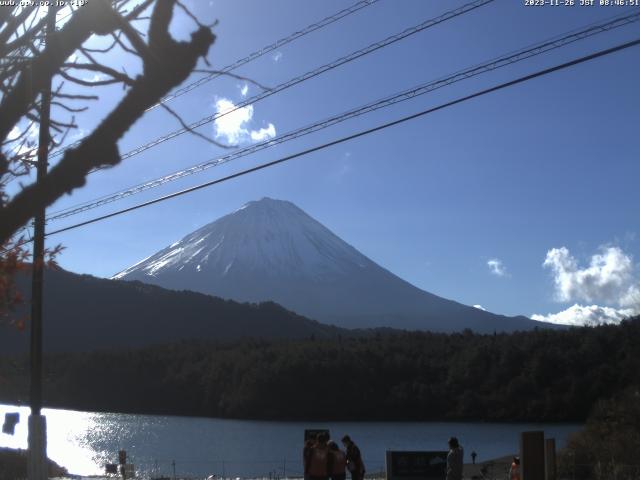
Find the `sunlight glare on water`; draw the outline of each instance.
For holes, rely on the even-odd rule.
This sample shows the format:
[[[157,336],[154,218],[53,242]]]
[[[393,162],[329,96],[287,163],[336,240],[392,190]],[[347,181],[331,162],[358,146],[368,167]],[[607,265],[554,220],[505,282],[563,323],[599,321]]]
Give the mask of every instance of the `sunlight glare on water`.
[[[47,418],[47,454],[53,461],[75,473],[86,475],[97,475],[103,473],[101,465],[105,464],[106,452],[97,451],[94,445],[89,444],[89,439],[94,436],[101,436],[100,423],[95,421],[99,415],[91,413],[56,409],[43,409],[42,413]],[[31,410],[27,407],[18,407],[6,405],[0,405],[0,417],[3,422],[5,413],[16,412],[20,413],[20,420],[16,426],[14,435],[1,434],[0,446],[18,449],[26,449],[28,440],[28,417]]]
[[[383,472],[386,450],[446,450],[446,441],[452,434],[460,438],[467,453],[476,450],[481,461],[496,458],[517,452],[520,431],[544,430],[547,437],[556,439],[558,448],[562,448],[569,434],[583,428],[578,424],[505,424],[450,422],[292,422],[262,421],[84,412],[58,409],[43,409],[47,419],[48,456],[71,473],[81,475],[102,475],[105,463],[117,463],[118,449],[126,449],[129,463],[133,463],[140,478],[172,474],[174,467],[179,477],[204,478],[213,474],[221,478],[302,477],[301,452],[304,428],[329,428],[333,439],[349,433],[361,448],[369,472]],[[14,435],[0,434],[0,447],[26,449],[29,408],[0,404],[0,422],[8,412],[20,412],[20,419]]]

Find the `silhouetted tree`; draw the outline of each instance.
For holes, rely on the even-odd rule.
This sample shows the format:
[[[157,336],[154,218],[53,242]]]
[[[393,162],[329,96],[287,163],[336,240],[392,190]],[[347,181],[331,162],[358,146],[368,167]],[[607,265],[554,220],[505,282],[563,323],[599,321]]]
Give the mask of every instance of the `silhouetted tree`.
[[[3,6],[0,10],[0,137],[2,144],[0,154],[0,315],[5,315],[20,298],[13,285],[13,277],[28,256],[18,232],[35,214],[64,195],[84,185],[89,172],[97,168],[117,165],[121,160],[117,143],[148,108],[158,103],[170,90],[184,81],[194,70],[199,59],[205,58],[215,38],[210,27],[202,25],[178,0],[145,0],[141,2],[126,0],[91,0],[68,12],[69,16],[59,29],[45,36],[46,15],[37,4],[25,6]],[[77,126],[73,114],[87,109],[87,103],[99,98],[94,91],[86,92],[81,89],[121,83],[125,91],[121,100],[96,128],[66,150],[40,182],[19,187],[13,196],[7,194],[7,185],[28,174],[36,154],[35,141],[31,138],[40,121],[40,96],[52,80],[52,104],[71,118],[51,118],[49,141],[38,148],[52,149],[62,144],[68,133]],[[177,41],[168,33],[175,7],[180,7],[198,24],[189,41]],[[142,65],[141,73],[134,79],[109,62],[109,53],[118,51],[139,58]],[[111,37],[110,45],[103,48],[90,48],[86,42],[94,35]],[[81,78],[80,72],[91,72],[101,75],[96,81]],[[133,23],[143,21],[148,27],[145,35],[140,33]],[[162,106],[184,124],[167,105]]]

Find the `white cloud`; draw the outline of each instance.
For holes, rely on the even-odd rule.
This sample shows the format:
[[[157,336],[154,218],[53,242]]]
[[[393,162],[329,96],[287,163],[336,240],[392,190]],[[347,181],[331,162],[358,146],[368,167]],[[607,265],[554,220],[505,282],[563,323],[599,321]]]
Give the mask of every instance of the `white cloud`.
[[[596,325],[608,323],[618,323],[624,318],[640,314],[640,285],[635,277],[633,259],[618,247],[602,248],[599,253],[592,256],[587,267],[581,268],[566,247],[550,249],[547,253],[543,266],[550,269],[554,274],[555,297],[558,302],[568,302],[581,301],[602,303],[606,306],[576,304],[559,313],[546,315],[534,314],[531,319],[571,325]]]
[[[557,324],[561,324],[577,326],[595,326],[605,324],[617,324],[625,318],[635,314],[634,309],[618,309],[610,307],[594,305],[586,306],[576,304],[559,313],[544,315],[536,314],[530,315],[533,320],[548,322]]]
[[[627,295],[629,289],[636,288],[633,276],[633,264],[632,257],[627,255],[618,247],[603,248],[601,252],[592,256],[588,267],[580,269],[578,263],[566,247],[552,249],[548,251],[543,266],[551,269],[554,273],[555,293],[557,300],[562,301],[584,300],[588,302],[601,301],[620,304],[620,300]]]
[[[10,141],[14,140],[19,137],[21,132],[20,128],[16,125],[15,125],[9,133],[7,137],[7,140]]]
[[[275,126],[271,123],[265,128],[257,130],[249,130],[248,125],[252,121],[254,109],[252,104],[242,107],[236,109],[236,105],[231,100],[224,98],[219,98],[215,104],[217,113],[231,112],[216,119],[214,125],[215,137],[218,139],[224,139],[227,143],[238,144],[250,140],[257,141],[261,141],[273,138],[276,134]]]
[[[248,85],[249,84],[245,83],[238,88],[240,88],[240,92],[243,97],[246,97],[248,93]]]
[[[279,62],[282,59],[283,55],[284,54],[280,51],[276,51],[272,56],[272,58],[275,62]]]
[[[622,295],[618,302],[620,306],[625,307],[633,308],[640,311],[640,286],[637,284],[630,286]]]
[[[14,126],[8,134],[6,139],[8,142],[12,142],[19,138],[22,135],[24,127],[18,125],[14,125]],[[35,124],[30,124],[27,129],[26,136],[29,140],[34,141],[38,139],[39,133],[39,127]],[[23,136],[20,140],[21,140],[25,137]]]
[[[483,311],[487,311],[486,310],[482,305],[476,304],[474,305],[473,306],[473,307]]]
[[[81,139],[82,138],[86,136],[88,132],[84,129],[80,127],[77,130],[70,134],[67,138],[67,142],[71,143]]]
[[[214,125],[216,138],[225,138],[228,143],[238,143],[240,139],[247,136],[248,132],[244,125],[252,119],[253,115],[253,106],[250,105],[233,110],[236,106],[233,102],[224,98],[216,100],[216,110],[218,114],[230,112],[215,120]]]
[[[8,152],[13,155],[22,157],[24,159],[28,159],[34,157],[37,152],[36,147],[39,134],[39,129],[37,125],[31,124],[28,128],[25,135],[22,135],[24,130],[17,125],[15,125],[7,136],[8,148]]]
[[[502,261],[496,258],[494,258],[487,261],[487,265],[489,268],[492,274],[502,277],[507,276],[506,268],[502,262]]]
[[[88,71],[83,71],[83,74],[80,75],[80,78],[85,81],[90,82],[96,82],[104,80],[108,79],[107,78],[107,76],[101,73]]]
[[[266,140],[272,138],[276,136],[275,126],[271,123],[269,123],[268,127],[260,129],[256,131],[251,131],[250,134],[252,140],[257,141],[261,141]]]

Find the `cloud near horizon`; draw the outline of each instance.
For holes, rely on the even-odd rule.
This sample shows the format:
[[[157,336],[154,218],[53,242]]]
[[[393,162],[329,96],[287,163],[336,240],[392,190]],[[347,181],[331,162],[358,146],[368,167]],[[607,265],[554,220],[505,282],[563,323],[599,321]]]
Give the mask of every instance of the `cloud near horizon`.
[[[215,139],[222,139],[228,143],[233,144],[238,144],[250,141],[262,141],[267,140],[276,136],[276,130],[274,124],[270,123],[264,128],[256,130],[251,130],[247,127],[252,120],[254,111],[253,105],[249,105],[236,109],[236,105],[230,100],[226,98],[220,98],[216,100],[215,107],[217,113],[231,112],[215,120],[214,125]]]
[[[551,323],[576,326],[595,326],[607,324],[617,324],[628,317],[634,315],[633,309],[618,309],[610,307],[594,305],[586,306],[575,304],[565,310],[554,314],[542,315],[535,314],[531,315],[531,319]]]
[[[640,284],[635,276],[633,258],[625,253],[618,247],[602,247],[599,253],[592,256],[587,267],[579,268],[578,263],[566,247],[550,249],[547,253],[543,266],[550,269],[554,275],[555,299],[560,302],[586,301],[592,305],[581,305],[577,303],[563,311],[547,315],[535,314],[530,317],[535,320],[572,325],[593,325],[617,323],[627,317],[640,314]],[[593,302],[603,303],[604,305],[597,305]]]

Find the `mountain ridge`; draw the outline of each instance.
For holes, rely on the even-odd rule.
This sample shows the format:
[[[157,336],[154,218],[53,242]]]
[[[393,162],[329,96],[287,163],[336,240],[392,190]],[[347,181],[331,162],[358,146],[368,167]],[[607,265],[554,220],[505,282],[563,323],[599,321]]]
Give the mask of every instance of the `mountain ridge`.
[[[112,279],[137,280],[171,289],[185,289],[240,301],[256,302],[271,300],[306,317],[345,328],[371,328],[384,327],[452,332],[468,328],[481,332],[526,330],[547,324],[522,317],[506,317],[448,300],[418,288],[374,262],[291,202],[266,198],[248,203],[233,212],[205,225],[172,244],[114,275]]]
[[[46,352],[65,352],[120,348],[134,348],[185,340],[205,340],[227,342],[250,337],[271,340],[283,339],[324,338],[350,334],[346,330],[324,325],[296,314],[272,302],[257,304],[244,304],[195,292],[170,290],[154,285],[105,279],[59,270],[46,269],[44,280],[45,284],[43,305],[44,333],[43,345]],[[26,331],[19,331],[16,327],[1,323],[0,351],[10,354],[27,352],[29,344],[28,321]],[[17,278],[17,286],[27,299],[30,295],[30,280],[26,274]],[[16,317],[26,314],[26,304],[16,312]]]

